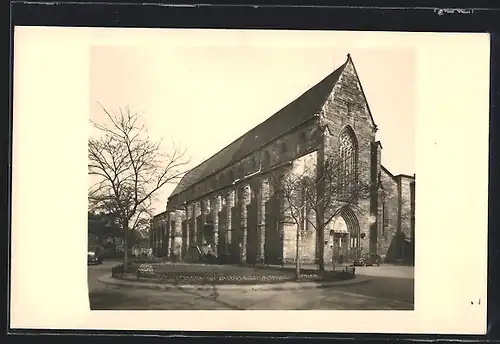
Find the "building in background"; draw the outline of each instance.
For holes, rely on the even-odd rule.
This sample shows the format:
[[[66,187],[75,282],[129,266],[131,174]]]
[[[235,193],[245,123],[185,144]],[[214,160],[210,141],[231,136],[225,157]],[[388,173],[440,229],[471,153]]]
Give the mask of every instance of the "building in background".
[[[102,255],[105,257],[114,257],[119,256],[119,252],[123,250],[123,233],[115,223],[113,215],[107,214],[96,214],[89,212],[88,215],[88,246],[98,246],[102,248]]]

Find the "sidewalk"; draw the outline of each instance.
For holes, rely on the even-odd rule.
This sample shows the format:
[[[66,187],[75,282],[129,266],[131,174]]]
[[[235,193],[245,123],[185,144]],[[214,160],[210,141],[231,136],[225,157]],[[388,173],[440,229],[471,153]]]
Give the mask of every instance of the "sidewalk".
[[[129,288],[134,288],[162,290],[177,290],[181,289],[190,290],[212,290],[216,289],[221,291],[256,290],[291,290],[312,289],[361,284],[370,282],[371,278],[364,276],[357,276],[353,279],[336,281],[320,282],[290,282],[290,281],[279,283],[243,285],[227,284],[221,284],[213,285],[209,284],[205,285],[180,284],[166,283],[158,283],[136,280],[138,281],[124,280],[115,278],[109,275],[98,276],[97,281],[103,284]]]

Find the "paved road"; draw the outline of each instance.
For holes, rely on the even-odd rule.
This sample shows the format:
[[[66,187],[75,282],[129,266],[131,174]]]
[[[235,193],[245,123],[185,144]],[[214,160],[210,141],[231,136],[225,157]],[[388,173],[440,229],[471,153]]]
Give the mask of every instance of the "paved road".
[[[377,266],[368,266],[362,267],[360,266],[356,267],[356,274],[361,275],[386,277],[401,278],[414,279],[414,267],[408,266],[381,264],[383,265]]]
[[[339,286],[331,288],[304,290],[270,291],[219,291],[215,288],[210,291],[189,291],[180,289],[174,292],[170,291],[125,288],[103,285],[96,281],[97,277],[103,274],[109,274],[113,262],[105,262],[102,266],[89,266],[89,293],[91,309],[96,310],[114,309],[127,310],[142,310],[149,309],[154,310],[195,309],[316,309],[349,309],[353,310],[366,309],[413,309],[413,279],[392,277],[374,276],[371,282],[357,285]]]

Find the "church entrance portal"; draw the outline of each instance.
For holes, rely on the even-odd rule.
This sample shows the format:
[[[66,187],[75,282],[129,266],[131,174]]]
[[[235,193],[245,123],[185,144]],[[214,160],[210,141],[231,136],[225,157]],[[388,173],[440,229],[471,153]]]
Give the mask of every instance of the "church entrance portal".
[[[357,256],[360,249],[359,234],[359,225],[355,214],[350,210],[344,210],[340,216],[338,216],[331,221],[328,227],[329,231],[329,238],[328,243],[330,247],[325,251],[326,256],[325,258],[325,262],[342,263],[352,262]]]

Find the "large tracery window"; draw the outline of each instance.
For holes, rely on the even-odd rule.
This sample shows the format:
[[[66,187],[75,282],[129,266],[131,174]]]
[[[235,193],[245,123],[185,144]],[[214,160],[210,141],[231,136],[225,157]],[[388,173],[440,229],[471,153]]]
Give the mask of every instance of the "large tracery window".
[[[345,199],[351,199],[355,194],[356,182],[357,178],[356,174],[357,148],[356,142],[353,131],[349,127],[343,130],[339,139],[340,157],[340,188],[339,186],[340,196]]]

